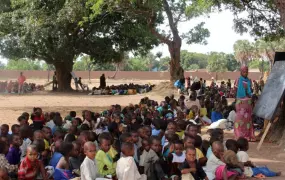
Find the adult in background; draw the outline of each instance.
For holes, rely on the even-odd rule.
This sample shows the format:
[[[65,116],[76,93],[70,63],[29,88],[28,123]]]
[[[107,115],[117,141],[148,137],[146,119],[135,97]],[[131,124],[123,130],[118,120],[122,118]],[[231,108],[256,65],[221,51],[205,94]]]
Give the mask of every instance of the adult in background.
[[[100,78],[100,87],[98,88],[105,89],[106,87],[106,79],[104,74],[102,74]]]
[[[256,141],[254,134],[254,130],[252,120],[252,103],[251,99],[252,95],[251,86],[251,81],[248,77],[248,67],[246,66],[242,66],[241,69],[241,75],[237,81],[236,79],[235,85],[237,102],[236,100],[236,117],[234,125],[234,130],[235,138],[237,139],[240,137],[246,138],[250,141]]]
[[[18,78],[18,94],[22,94],[21,93],[23,94],[23,85],[26,80],[26,77],[22,74],[24,73],[20,72],[20,76]]]
[[[58,83],[57,80],[56,71],[54,71],[53,80],[52,85],[53,83],[52,88],[53,91],[57,90]]]

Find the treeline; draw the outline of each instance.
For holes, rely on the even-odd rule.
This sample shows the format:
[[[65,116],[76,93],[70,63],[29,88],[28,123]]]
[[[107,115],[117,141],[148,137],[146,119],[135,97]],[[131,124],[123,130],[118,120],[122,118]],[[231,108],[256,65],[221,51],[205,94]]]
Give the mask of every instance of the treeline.
[[[125,56],[122,62],[118,63],[93,64],[89,56],[82,56],[78,58],[74,62],[73,70],[78,71],[113,71],[117,70],[124,71],[169,71],[169,67],[170,57],[161,57],[161,53],[154,54],[150,53],[144,56],[141,55],[133,57]],[[240,65],[233,54],[228,54],[220,52],[213,52],[206,54],[201,53],[189,52],[185,50],[181,50],[181,64],[184,70],[188,71],[200,69],[206,69],[210,72],[215,72],[234,71],[239,69]],[[0,69],[13,70],[54,70],[54,67],[45,63],[44,61],[35,61],[27,59],[22,59],[18,60],[9,60],[7,64],[0,63]],[[259,60],[250,60],[249,63],[249,67],[255,69],[259,69],[261,72],[263,67],[266,72],[269,68],[269,62],[265,61],[263,62]]]

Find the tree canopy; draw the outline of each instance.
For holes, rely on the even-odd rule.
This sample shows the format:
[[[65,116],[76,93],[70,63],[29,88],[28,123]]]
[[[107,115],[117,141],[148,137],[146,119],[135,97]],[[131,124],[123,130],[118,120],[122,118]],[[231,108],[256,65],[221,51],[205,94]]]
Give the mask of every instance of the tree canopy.
[[[70,89],[70,84],[71,78],[70,73],[72,70],[74,58],[82,53],[89,54],[92,58],[98,62],[115,62],[121,60],[121,52],[126,51],[137,51],[141,53],[146,52],[158,43],[157,39],[141,25],[144,24],[135,22],[145,22],[143,18],[134,20],[134,19],[127,18],[125,14],[117,12],[111,13],[99,13],[95,18],[90,18],[92,5],[85,0],[68,0],[51,1],[31,0],[27,1],[17,0],[11,0],[4,4],[8,7],[0,10],[0,53],[5,57],[14,59],[27,58],[44,60],[49,64],[53,64],[56,68],[59,85],[59,90],[65,90]]]
[[[179,33],[178,24],[182,21],[190,20],[210,11],[211,3],[210,4],[205,1],[185,0],[171,1],[173,0],[151,0],[147,1],[119,0],[89,0],[89,3],[92,4],[93,15],[90,17],[95,17],[102,13],[111,13],[118,12],[123,13],[132,20],[138,18],[143,18],[143,22],[148,22],[142,26],[163,43],[167,45],[170,53],[170,64],[169,69],[171,77],[171,81],[174,81],[183,77],[184,75],[180,62],[180,52],[182,43],[182,39],[185,39],[188,44],[197,43],[205,44],[206,42],[205,38],[209,37],[210,34],[208,30],[204,28],[204,21],[191,28],[185,33]],[[166,27],[160,25],[165,23]]]

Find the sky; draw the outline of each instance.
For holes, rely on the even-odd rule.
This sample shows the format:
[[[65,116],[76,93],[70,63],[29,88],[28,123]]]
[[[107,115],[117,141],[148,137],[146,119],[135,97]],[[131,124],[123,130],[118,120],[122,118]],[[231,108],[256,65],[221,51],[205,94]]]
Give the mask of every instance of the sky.
[[[200,22],[206,22],[205,26],[210,32],[210,37],[207,39],[208,43],[207,45],[197,45],[199,44],[187,45],[184,41],[181,50],[187,50],[190,52],[208,53],[213,51],[229,53],[233,53],[233,46],[236,40],[241,40],[246,39],[252,41],[255,39],[248,34],[241,35],[236,33],[233,28],[233,14],[229,11],[226,10],[222,12],[212,13],[207,17],[203,16],[184,23],[180,23],[178,27],[180,33],[186,32]],[[160,45],[152,50],[153,53],[159,52],[163,52],[163,56],[169,56],[168,49],[166,45]],[[0,56],[0,61],[6,64],[8,60]]]

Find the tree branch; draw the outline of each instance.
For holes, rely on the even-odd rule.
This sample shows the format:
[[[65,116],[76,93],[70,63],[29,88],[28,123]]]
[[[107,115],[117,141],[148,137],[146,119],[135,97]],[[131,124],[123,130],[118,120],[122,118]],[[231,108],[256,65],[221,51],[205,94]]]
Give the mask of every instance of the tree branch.
[[[179,35],[177,27],[176,27],[174,22],[173,15],[170,8],[168,3],[167,0],[163,0],[163,3],[164,9],[168,18],[170,28],[172,32],[174,38],[180,37],[179,36]]]

